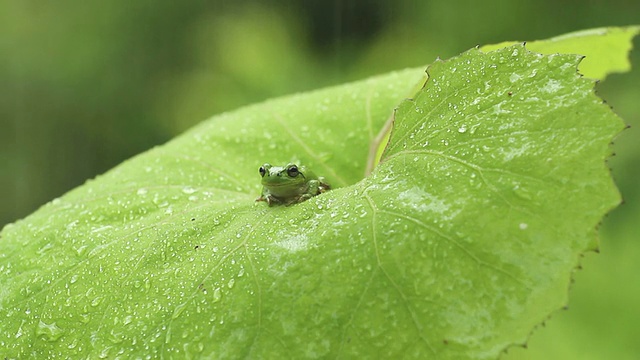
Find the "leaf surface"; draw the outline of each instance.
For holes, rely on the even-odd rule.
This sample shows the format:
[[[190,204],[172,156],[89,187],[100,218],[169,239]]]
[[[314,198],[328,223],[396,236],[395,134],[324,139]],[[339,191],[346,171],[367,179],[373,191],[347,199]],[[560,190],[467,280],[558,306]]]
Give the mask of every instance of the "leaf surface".
[[[620,199],[604,164],[612,137],[622,129],[622,122],[593,93],[594,82],[577,75],[578,55],[538,55],[518,45],[487,53],[475,49],[429,68],[430,79],[414,100],[401,102],[389,144],[376,171],[362,180],[369,144],[396,104],[410,93],[421,72],[414,69],[339,87],[274,100],[215,117],[173,141],[137,157],[47,205],[23,221],[5,227],[0,242],[0,344],[9,357],[120,356],[244,358],[305,357],[383,357],[494,358],[511,344],[524,342],[531,329],[566,302],[568,281],[581,253],[595,246],[595,225]],[[293,207],[271,207],[253,201],[260,191],[257,168],[263,163],[303,162],[328,179],[335,189]]]
[[[527,42],[527,49],[544,54],[569,53],[584,55],[585,59],[579,65],[580,73],[591,78],[603,80],[611,73],[627,72],[632,68],[627,55],[632,50],[632,39],[640,33],[640,26],[635,26],[598,28],[573,32],[549,39]],[[482,46],[483,51],[490,51],[515,44],[515,42],[502,42],[504,43]]]

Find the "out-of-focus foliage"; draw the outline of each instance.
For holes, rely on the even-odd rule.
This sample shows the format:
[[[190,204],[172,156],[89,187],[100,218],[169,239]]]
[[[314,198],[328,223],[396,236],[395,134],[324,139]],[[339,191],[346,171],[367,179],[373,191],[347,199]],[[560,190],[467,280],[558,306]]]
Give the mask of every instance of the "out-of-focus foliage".
[[[48,2],[0,1],[0,226],[30,213],[38,206],[141,151],[165,141],[211,115],[274,96],[334,84],[398,68],[428,64],[437,56],[449,57],[475,45],[501,41],[539,39],[579,29],[638,22],[640,2],[627,0],[590,2],[518,1],[499,0],[478,2],[394,1],[352,1],[339,3],[322,1],[249,1],[227,2],[115,1],[86,3],[67,1]],[[600,255],[588,254],[571,293],[570,310],[555,316],[546,328],[533,334],[527,351],[513,350],[514,357],[551,358],[629,358],[640,352],[633,330],[640,321],[640,289],[633,277],[640,272],[637,220],[640,216],[640,192],[636,181],[640,176],[640,144],[636,130],[640,125],[640,54],[632,53],[632,73],[611,76],[597,88],[599,92],[632,127],[615,142],[618,156],[609,161],[626,204],[611,214],[603,226]]]

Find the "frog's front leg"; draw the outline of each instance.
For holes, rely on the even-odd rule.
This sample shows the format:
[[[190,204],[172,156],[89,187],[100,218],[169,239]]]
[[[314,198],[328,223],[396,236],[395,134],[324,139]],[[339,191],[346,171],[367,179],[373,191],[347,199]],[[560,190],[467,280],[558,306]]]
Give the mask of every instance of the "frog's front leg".
[[[321,184],[319,180],[310,180],[308,183],[308,187],[307,191],[305,195],[310,195],[310,197],[318,195],[321,192],[320,189]]]
[[[279,199],[275,197],[270,194],[263,194],[254,201],[258,202],[262,201],[267,202],[268,206],[274,206],[274,205],[282,203]]]
[[[304,193],[299,196],[297,202],[302,202],[307,200],[314,196],[318,195],[320,192],[320,182],[317,180],[309,180],[307,184],[307,189]]]
[[[327,183],[324,177],[319,177],[318,182],[318,194],[324,193],[325,192],[331,189],[330,185]]]

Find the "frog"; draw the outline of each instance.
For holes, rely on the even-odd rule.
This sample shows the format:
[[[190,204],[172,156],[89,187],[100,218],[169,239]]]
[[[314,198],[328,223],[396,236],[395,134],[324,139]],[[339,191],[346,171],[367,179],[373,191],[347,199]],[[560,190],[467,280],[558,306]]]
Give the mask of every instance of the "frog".
[[[324,177],[319,177],[312,171],[303,166],[299,166],[291,162],[285,166],[275,166],[265,163],[259,168],[259,172],[262,178],[261,182],[263,186],[262,195],[256,199],[256,202],[264,201],[270,206],[279,205],[283,205],[287,206],[303,202],[311,198],[327,191],[331,188]]]

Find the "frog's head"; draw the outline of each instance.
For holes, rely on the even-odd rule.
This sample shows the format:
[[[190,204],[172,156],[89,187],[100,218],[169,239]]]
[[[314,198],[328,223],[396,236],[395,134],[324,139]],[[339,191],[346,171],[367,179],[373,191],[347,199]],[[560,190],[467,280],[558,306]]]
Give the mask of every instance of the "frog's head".
[[[268,189],[274,196],[281,197],[291,196],[291,195],[299,192],[307,181],[303,172],[304,168],[300,168],[296,165],[291,163],[283,167],[266,164],[260,167],[259,171],[262,177],[262,185]]]

